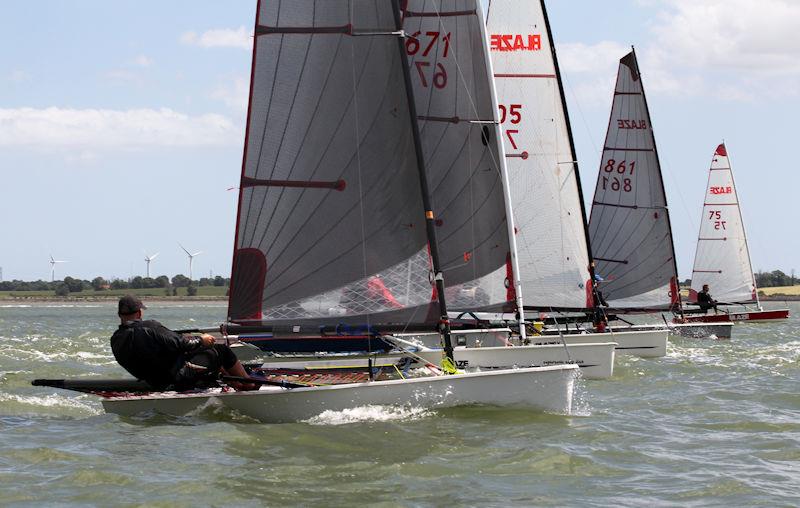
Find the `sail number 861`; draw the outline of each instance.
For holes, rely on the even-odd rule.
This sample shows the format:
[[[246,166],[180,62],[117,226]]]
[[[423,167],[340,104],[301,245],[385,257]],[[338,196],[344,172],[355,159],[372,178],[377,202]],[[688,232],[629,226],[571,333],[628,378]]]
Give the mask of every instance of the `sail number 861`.
[[[609,175],[603,175],[601,181],[603,190],[630,192],[632,191],[632,179],[622,176],[628,174],[632,176],[635,168],[635,160],[627,166],[625,160],[618,163],[615,159],[609,159],[603,167],[603,171]],[[620,176],[611,176],[612,173]]]

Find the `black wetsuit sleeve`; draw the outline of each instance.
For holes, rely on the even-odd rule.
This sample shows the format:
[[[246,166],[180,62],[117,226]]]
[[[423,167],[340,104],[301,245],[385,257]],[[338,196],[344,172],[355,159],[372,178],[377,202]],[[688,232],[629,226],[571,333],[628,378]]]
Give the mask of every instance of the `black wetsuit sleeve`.
[[[151,321],[146,324],[152,331],[156,340],[166,349],[169,351],[180,353],[188,353],[204,349],[201,338],[194,336],[187,338],[165,327],[156,321]]]

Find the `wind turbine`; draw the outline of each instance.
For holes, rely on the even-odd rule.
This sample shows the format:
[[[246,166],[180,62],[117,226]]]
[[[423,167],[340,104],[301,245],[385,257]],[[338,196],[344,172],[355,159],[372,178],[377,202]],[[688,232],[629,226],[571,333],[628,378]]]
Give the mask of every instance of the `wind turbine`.
[[[178,243],[181,248],[187,255],[189,259],[189,278],[191,282],[192,278],[192,266],[193,258],[198,255],[202,253],[202,251],[199,251],[195,253],[191,253],[184,247],[178,242]]]
[[[150,262],[156,258],[159,254],[158,251],[157,253],[150,255],[145,254],[145,256],[144,260],[146,261],[146,277],[150,279]]]
[[[58,263],[65,263],[68,261],[64,260],[55,260],[51,253],[50,257],[51,273],[51,282],[54,282],[55,272],[55,265]]]

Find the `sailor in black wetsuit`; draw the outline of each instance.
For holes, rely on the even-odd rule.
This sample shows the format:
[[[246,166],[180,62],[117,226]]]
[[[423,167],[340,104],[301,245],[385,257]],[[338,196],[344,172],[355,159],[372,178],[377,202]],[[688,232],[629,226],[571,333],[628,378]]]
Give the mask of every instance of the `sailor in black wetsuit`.
[[[707,285],[703,285],[702,289],[697,295],[697,303],[700,307],[700,309],[703,313],[707,313],[709,309],[713,308],[716,313],[717,309],[717,301],[712,298],[709,292],[709,286]]]
[[[206,386],[213,386],[218,373],[240,377],[248,377],[247,373],[230,348],[226,345],[216,345],[212,335],[184,336],[170,330],[154,320],[142,321],[142,309],[147,309],[138,297],[127,295],[120,298],[118,308],[121,324],[110,340],[114,356],[120,365],[136,378],[145,381],[157,390],[186,390]],[[255,385],[232,382],[228,383],[237,390],[254,389]]]

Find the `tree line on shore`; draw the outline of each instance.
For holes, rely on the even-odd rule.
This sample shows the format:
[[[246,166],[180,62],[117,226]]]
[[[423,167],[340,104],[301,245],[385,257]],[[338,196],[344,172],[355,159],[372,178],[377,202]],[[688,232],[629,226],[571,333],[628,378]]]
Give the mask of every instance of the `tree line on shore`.
[[[163,288],[167,290],[186,287],[189,294],[196,293],[196,288],[200,286],[207,286],[228,287],[231,279],[218,276],[211,278],[202,278],[198,280],[191,280],[181,273],[171,278],[163,275],[155,278],[137,276],[128,280],[120,279],[107,280],[102,277],[96,277],[90,281],[68,277],[58,281],[28,281],[16,280],[0,282],[0,291],[55,291],[56,295],[62,296],[72,293],[79,293],[85,291],[93,291],[135,289],[154,289]]]
[[[759,288],[774,287],[795,286],[796,281],[794,274],[788,275],[780,270],[775,270],[771,272],[758,272],[754,274],[756,281],[756,286]],[[691,287],[692,279],[687,279],[680,284],[686,287]]]

